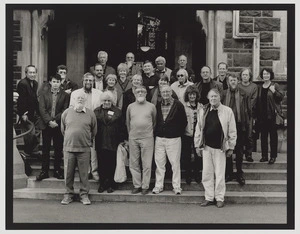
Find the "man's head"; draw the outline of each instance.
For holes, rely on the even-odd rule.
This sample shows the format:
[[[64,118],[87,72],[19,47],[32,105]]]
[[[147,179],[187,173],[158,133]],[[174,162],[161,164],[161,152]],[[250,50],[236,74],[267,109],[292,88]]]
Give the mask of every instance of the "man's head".
[[[252,74],[250,69],[248,68],[243,68],[240,73],[240,78],[243,83],[247,83],[251,81],[252,79]]]
[[[94,81],[94,76],[93,74],[88,72],[89,73],[85,73],[83,76],[83,86],[84,90],[90,92],[92,89]]]
[[[107,52],[103,51],[99,51],[97,56],[98,58],[99,63],[103,66],[107,66],[106,65],[108,59],[108,55]]]
[[[116,85],[117,81],[117,76],[114,74],[109,74],[106,78],[105,80],[107,84],[107,86],[112,88],[113,87]]]
[[[143,65],[143,69],[144,73],[148,75],[152,73],[153,71],[153,65],[151,61],[147,60],[146,60]]]
[[[184,68],[186,67],[187,61],[187,57],[184,55],[180,55],[178,61],[179,67]]]
[[[161,87],[165,85],[169,85],[169,80],[167,76],[165,75],[164,75],[159,79],[158,83],[159,87]]]
[[[211,68],[208,66],[203,66],[201,69],[201,76],[204,81],[209,81],[211,77]]]
[[[228,65],[224,62],[220,62],[218,65],[218,72],[220,76],[225,76],[227,74],[228,70]]]
[[[134,54],[132,52],[128,52],[126,55],[126,62],[134,62],[135,58]]]
[[[185,92],[184,97],[184,101],[187,102],[198,102],[200,99],[200,94],[198,89],[195,85],[191,85],[189,86],[188,86]]]
[[[171,98],[172,94],[172,89],[169,85],[165,85],[160,88],[161,96],[163,100],[169,100]]]
[[[215,107],[218,107],[220,103],[220,93],[217,89],[213,88],[214,89],[211,89],[208,93],[207,97],[209,101],[210,104]]]
[[[235,90],[237,87],[239,81],[237,77],[233,74],[230,74],[228,77],[228,82],[231,90]]]
[[[94,71],[96,78],[101,79],[103,76],[103,68],[101,64],[100,63],[96,63],[94,67]]]
[[[177,77],[177,79],[180,85],[182,85],[186,82],[188,78],[188,74],[186,70],[184,69],[179,69],[176,75]]]
[[[25,67],[25,74],[27,78],[31,80],[35,80],[37,73],[37,68],[33,65],[29,65]]]
[[[67,77],[67,72],[68,70],[66,66],[64,65],[61,65],[57,66],[57,68],[56,73],[60,75],[62,80],[66,79]]]
[[[166,59],[164,57],[160,56],[155,59],[156,68],[161,71],[165,69],[166,61]]]
[[[104,109],[108,109],[112,106],[113,100],[114,99],[113,94],[109,91],[104,91],[101,95],[101,103],[103,103],[103,107]]]
[[[127,75],[129,72],[128,66],[124,63],[120,63],[117,68],[118,75],[123,78],[124,76],[124,78],[128,76]]]
[[[136,74],[132,77],[131,82],[132,80],[132,84],[134,87],[141,86],[143,84],[143,80],[141,75],[137,74]]]
[[[147,92],[146,88],[143,86],[136,86],[138,87],[133,87],[133,92],[135,96],[137,102],[141,103],[145,102],[146,98]]]
[[[57,90],[58,90],[61,84],[61,80],[62,80],[60,75],[58,74],[53,75],[55,76],[50,76],[49,82],[51,86],[52,89]]]

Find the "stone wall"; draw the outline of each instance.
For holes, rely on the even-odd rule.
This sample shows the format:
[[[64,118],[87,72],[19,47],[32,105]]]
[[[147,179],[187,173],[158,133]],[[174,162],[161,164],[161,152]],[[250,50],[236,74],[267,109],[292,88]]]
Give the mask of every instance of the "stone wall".
[[[22,75],[21,66],[18,66],[17,60],[18,55],[18,51],[22,51],[22,39],[20,31],[20,21],[18,20],[14,20],[13,23],[13,91],[16,91],[16,87],[18,80],[20,80]]]

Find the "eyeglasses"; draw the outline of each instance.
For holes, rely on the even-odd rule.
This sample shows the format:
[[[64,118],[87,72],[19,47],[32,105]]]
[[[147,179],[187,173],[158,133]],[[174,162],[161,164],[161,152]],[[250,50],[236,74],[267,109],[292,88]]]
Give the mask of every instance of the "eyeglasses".
[[[66,71],[60,71],[59,74],[66,74]]]
[[[179,75],[176,76],[178,77],[184,77],[184,75],[183,74],[179,74]]]

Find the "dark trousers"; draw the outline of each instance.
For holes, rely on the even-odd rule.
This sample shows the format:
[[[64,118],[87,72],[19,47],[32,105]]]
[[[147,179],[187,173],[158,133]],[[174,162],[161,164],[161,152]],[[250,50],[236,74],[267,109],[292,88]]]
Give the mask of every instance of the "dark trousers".
[[[272,158],[276,158],[277,156],[278,136],[277,131],[277,127],[275,123],[275,120],[269,119],[268,120],[262,121],[261,128],[261,145],[262,157],[267,158],[268,158],[268,134],[270,134],[270,147],[271,151],[270,156]]]
[[[245,134],[244,132],[245,136],[243,143],[245,147],[245,156],[252,156],[253,147],[254,143],[254,137],[252,132],[253,128],[253,118],[250,118],[249,124],[246,127]]]
[[[97,150],[98,164],[98,169],[100,180],[100,185],[105,188],[105,189],[110,187],[113,188],[115,187],[114,177],[116,165],[116,151],[106,150],[107,149]]]
[[[42,149],[43,156],[42,157],[42,169],[43,171],[47,171],[49,170],[50,158],[50,153],[51,141],[53,138],[54,156],[54,170],[61,170],[60,166],[62,161],[63,153],[62,154],[63,146],[63,136],[61,132],[60,127],[52,128],[48,126],[42,132],[42,140],[43,144]]]
[[[193,146],[194,146],[193,141],[193,137],[185,136],[183,136],[182,139],[181,161],[182,168],[185,169],[186,173],[186,177],[192,177],[193,172],[195,177],[199,175],[200,174],[200,170],[202,170],[202,158],[197,156]],[[194,157],[194,162],[192,162],[191,157],[193,151]]]
[[[40,133],[41,132],[38,126],[39,117],[33,117],[33,119],[29,119],[34,125],[34,127],[31,132],[27,134],[23,137],[24,141],[24,151],[25,153],[30,155],[39,153]],[[22,120],[21,125],[21,132],[23,133],[29,130],[31,126],[29,123],[30,122],[23,122]]]
[[[240,125],[238,123],[237,126],[237,140],[235,148],[236,158],[236,163],[237,175],[239,176],[243,174],[242,168],[243,154],[244,145],[245,145],[249,138],[248,137],[248,133],[247,131],[243,131]],[[227,157],[226,160],[226,168],[225,175],[228,176],[232,176],[233,174],[233,166],[232,157]]]

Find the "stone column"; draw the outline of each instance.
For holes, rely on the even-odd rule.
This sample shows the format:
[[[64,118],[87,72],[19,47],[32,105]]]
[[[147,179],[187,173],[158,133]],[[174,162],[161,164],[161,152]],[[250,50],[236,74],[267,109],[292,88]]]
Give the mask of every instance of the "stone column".
[[[207,43],[207,49],[206,53],[207,57],[206,63],[212,70],[212,77],[215,77],[214,71],[213,67],[214,69],[215,51],[215,12],[211,10],[209,11],[208,12],[208,24]]]

